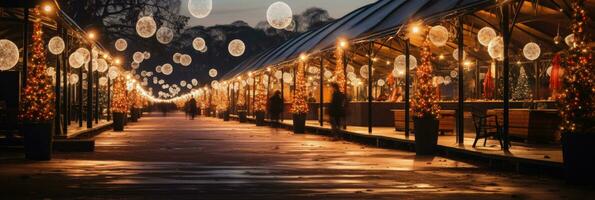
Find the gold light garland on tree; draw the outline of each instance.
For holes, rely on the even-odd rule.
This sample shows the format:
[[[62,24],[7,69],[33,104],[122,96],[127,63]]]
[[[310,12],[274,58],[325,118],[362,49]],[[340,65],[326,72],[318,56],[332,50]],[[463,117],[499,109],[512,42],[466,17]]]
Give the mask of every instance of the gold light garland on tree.
[[[244,109],[245,103],[245,90],[240,89],[238,93],[238,98],[236,104],[240,109]]]
[[[137,90],[134,88],[128,92],[128,103],[129,108],[139,108],[137,107],[137,103],[139,100],[139,96]]]
[[[344,58],[343,58],[345,53],[346,43],[345,41],[339,41],[337,45],[337,47],[335,51],[336,64],[335,71],[335,81],[339,86],[341,92],[345,94],[346,83],[346,79],[344,69],[344,61],[343,63]],[[320,72],[323,73],[324,71]]]
[[[306,59],[304,55],[303,54],[300,58],[298,62],[296,78],[296,86],[292,104],[291,112],[295,114],[303,114],[308,113],[309,109],[308,104],[306,101],[308,97],[307,96],[307,90],[305,74],[305,65]]]
[[[264,112],[266,111],[267,99],[265,87],[266,87],[263,79],[261,75],[257,83],[255,83],[256,89],[256,98],[254,104],[254,111],[257,112]]]
[[[19,119],[31,122],[46,122],[52,120],[55,114],[54,107],[55,95],[51,81],[52,79],[46,72],[46,58],[43,39],[42,25],[40,20],[36,20],[33,24],[33,30],[32,43],[33,41],[32,56],[29,65],[27,66],[27,73],[26,86],[22,95],[21,107],[19,115]],[[40,15],[39,8],[34,8],[34,15],[38,16]]]
[[[114,80],[112,91],[113,95],[112,102],[112,106],[111,108],[113,113],[127,113],[128,109],[128,98],[126,94],[126,84],[124,79],[125,78],[120,75]]]
[[[567,66],[565,70],[565,75],[563,83],[565,88],[559,97],[559,101],[560,113],[563,119],[561,127],[561,131],[571,133],[575,132],[579,133],[592,132],[595,125],[595,73],[593,72],[592,55],[590,44],[591,34],[587,31],[590,29],[588,25],[588,16],[585,9],[583,0],[573,0],[572,7],[574,12],[571,28],[574,35],[574,43],[570,45],[569,54],[567,60]]]
[[[433,83],[432,73],[431,56],[429,41],[426,36],[426,38],[421,48],[420,54],[421,58],[421,66],[417,68],[416,77],[418,82],[416,91],[412,101],[411,109],[415,116],[419,118],[432,117],[438,117],[440,108],[437,102],[438,98],[436,92],[436,87]]]

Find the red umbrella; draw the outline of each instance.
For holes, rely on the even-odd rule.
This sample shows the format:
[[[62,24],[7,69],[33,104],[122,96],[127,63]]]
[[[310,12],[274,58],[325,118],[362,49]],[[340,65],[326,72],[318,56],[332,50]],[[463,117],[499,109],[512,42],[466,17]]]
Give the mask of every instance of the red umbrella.
[[[558,54],[556,54],[553,59],[552,62],[552,66],[550,74],[550,80],[549,85],[552,90],[554,92],[560,89],[561,84],[559,78],[560,74],[560,70],[561,56]]]
[[[484,98],[489,99],[491,99],[493,96],[493,91],[495,87],[493,78],[492,77],[490,68],[488,68],[488,70],[485,76],[483,83]]]

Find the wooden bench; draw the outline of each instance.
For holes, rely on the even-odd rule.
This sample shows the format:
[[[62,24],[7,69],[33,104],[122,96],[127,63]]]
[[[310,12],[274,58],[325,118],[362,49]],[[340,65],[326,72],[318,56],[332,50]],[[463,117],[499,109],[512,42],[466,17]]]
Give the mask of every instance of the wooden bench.
[[[548,144],[559,143],[561,137],[559,127],[561,120],[558,114],[558,111],[554,109],[509,109],[509,137],[521,139],[528,143],[535,143]],[[503,109],[493,109],[486,111],[488,115],[492,114],[497,115],[501,125],[502,124],[503,116]]]
[[[442,134],[446,134],[444,133],[450,132],[454,133],[456,125],[456,111],[454,110],[440,110],[439,127],[439,132]],[[394,112],[394,120],[395,130],[398,131],[404,131],[405,129],[405,110],[395,109],[394,110],[390,110]],[[411,115],[409,126],[411,131],[415,130],[414,129],[414,126],[412,114],[410,111],[410,117]]]

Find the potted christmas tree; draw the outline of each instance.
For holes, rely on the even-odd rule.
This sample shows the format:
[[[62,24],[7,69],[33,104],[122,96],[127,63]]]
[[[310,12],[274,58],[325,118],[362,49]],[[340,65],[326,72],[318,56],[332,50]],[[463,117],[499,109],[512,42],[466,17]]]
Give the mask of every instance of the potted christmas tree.
[[[241,123],[245,123],[247,120],[247,113],[244,93],[241,89],[238,95],[237,105],[238,109],[238,114],[239,122]]]
[[[113,94],[111,110],[113,117],[113,127],[114,131],[123,131],[125,122],[126,114],[128,107],[128,103],[127,105],[128,98],[126,94],[126,86],[124,78],[122,76],[118,76],[114,81],[113,89]]]
[[[259,126],[264,126],[265,124],[265,116],[267,100],[266,92],[265,90],[263,78],[260,78],[259,82],[257,83],[256,84],[256,98],[254,104],[254,108],[256,125]]]
[[[437,143],[439,121],[438,120],[439,107],[437,101],[436,87],[433,83],[431,60],[430,62],[431,55],[428,38],[426,39],[423,44],[420,51],[421,63],[416,72],[416,76],[418,84],[412,102],[412,107],[411,109],[414,115],[415,145],[416,154],[421,155],[430,155],[434,154]]]
[[[560,113],[563,120],[561,126],[564,164],[566,179],[569,183],[584,184],[591,184],[595,183],[595,152],[593,148],[595,145],[595,94],[592,88],[595,88],[592,56],[590,44],[591,36],[589,32],[588,15],[584,7],[584,1],[580,0],[575,0],[572,2],[573,14],[573,21],[571,27],[574,37],[574,41],[570,46],[567,59],[567,64],[563,81],[563,89],[558,99]]]
[[[133,89],[129,92],[128,97],[130,99],[128,99],[130,110],[130,122],[137,122],[139,117],[139,109],[137,103],[138,100],[139,102],[139,98],[140,98],[136,89]]]
[[[53,124],[55,115],[54,108],[55,95],[52,87],[51,79],[46,72],[46,59],[43,38],[42,26],[40,21],[35,21],[33,25],[33,30],[32,43],[33,41],[32,55],[29,64],[27,66],[26,85],[21,94],[21,99],[19,118],[22,122],[20,130],[24,135],[24,139],[25,155],[27,159],[36,160],[51,160],[52,140],[54,131]],[[37,8],[34,11],[36,15],[40,14]]]
[[[307,59],[305,55],[301,55],[298,63],[296,75],[296,81],[295,92],[293,98],[291,111],[293,114],[293,133],[305,133],[305,123],[308,111],[309,111],[308,105],[306,101],[307,99],[307,89],[305,77],[305,63]]]

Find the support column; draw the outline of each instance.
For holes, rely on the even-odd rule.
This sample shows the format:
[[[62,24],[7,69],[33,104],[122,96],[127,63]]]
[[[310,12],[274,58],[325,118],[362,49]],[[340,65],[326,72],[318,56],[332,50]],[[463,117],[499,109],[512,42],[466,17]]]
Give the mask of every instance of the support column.
[[[464,86],[463,72],[464,58],[464,35],[463,33],[464,29],[463,16],[459,16],[458,23],[457,31],[458,53],[458,104],[456,125],[457,135],[457,141],[460,146],[464,145]]]
[[[70,106],[69,102],[70,90],[71,86],[69,84],[69,66],[65,63],[67,63],[67,57],[69,50],[68,46],[69,42],[68,31],[63,29],[61,33],[62,38],[64,38],[66,46],[66,47],[62,54],[61,55],[63,62],[63,68],[64,76],[62,77],[64,86],[63,93],[63,104],[62,104],[64,116],[63,120],[62,129],[63,127],[62,134],[67,136],[68,126],[70,123]]]
[[[410,130],[409,124],[410,124],[409,108],[410,106],[410,76],[410,42],[409,38],[406,38],[405,41],[405,71],[405,84],[404,88],[405,92],[405,102],[404,106],[405,114],[405,134],[406,138],[409,138]]]
[[[82,91],[83,87],[82,86],[83,80],[82,76],[83,72],[85,66],[79,67],[78,78],[79,76],[78,85],[77,101],[79,109],[78,112],[78,117],[79,127],[83,127],[83,100],[82,102],[83,97],[83,93]]]
[[[285,100],[284,96],[285,98],[284,87],[284,76],[283,76],[285,72],[284,71],[282,67],[281,69],[282,75],[280,80],[281,84],[281,94],[282,104],[283,108],[285,107]],[[285,109],[283,109],[282,108],[281,116],[280,120],[283,121],[284,119],[284,111]]]
[[[107,82],[107,121],[110,121],[111,119],[111,80],[108,75]]]
[[[94,80],[96,85],[95,88],[95,124],[98,124],[100,116],[100,112],[99,91],[100,87],[99,82],[99,73],[100,72],[96,71],[92,73],[95,73],[95,80]]]
[[[93,126],[93,122],[92,124],[93,118],[93,79],[94,79],[92,66],[93,60],[93,56],[90,56],[90,58],[89,62],[87,66],[87,90],[86,115],[87,119],[86,120],[86,127],[88,128],[92,128]],[[92,51],[93,45],[88,46],[90,47],[89,51]]]
[[[509,14],[510,4],[506,4],[502,6],[502,13],[501,30],[503,37],[503,57],[504,55],[503,64],[503,96],[502,94],[503,102],[503,130],[504,144],[503,148],[507,151],[509,147],[508,145],[509,127],[509,110],[510,106],[509,99],[510,84],[509,71],[509,46],[511,33],[509,27]]]
[[[371,134],[372,132],[372,98],[373,100],[372,91],[372,75],[373,55],[373,51],[374,41],[370,41],[369,43],[368,56],[369,54],[368,61],[368,133]]]
[[[28,57],[29,46],[28,48],[29,40],[29,10],[29,3],[25,3],[24,10],[23,34],[23,63],[21,79],[21,85],[20,89],[23,91],[26,85],[27,75],[28,68],[27,70],[29,55]],[[19,103],[20,101],[20,94],[19,96]]]
[[[323,63],[324,59],[324,55],[322,52],[320,56],[320,60],[319,81],[319,89],[320,93],[319,98],[319,123],[321,127],[323,126],[324,118],[324,90],[324,75],[325,69]]]
[[[62,54],[58,55],[56,55],[56,59],[57,61],[55,69],[55,129],[55,135],[63,135],[63,129],[61,128],[62,110],[61,106],[62,102],[61,97],[62,90],[61,85],[61,73],[63,68],[64,62]],[[62,25],[59,21],[58,23],[57,32],[59,34],[63,31],[62,29]]]

